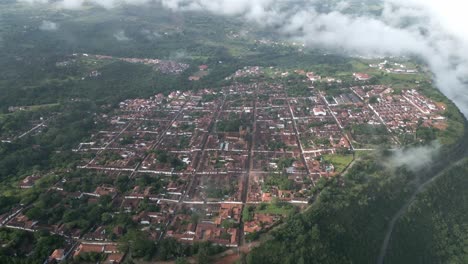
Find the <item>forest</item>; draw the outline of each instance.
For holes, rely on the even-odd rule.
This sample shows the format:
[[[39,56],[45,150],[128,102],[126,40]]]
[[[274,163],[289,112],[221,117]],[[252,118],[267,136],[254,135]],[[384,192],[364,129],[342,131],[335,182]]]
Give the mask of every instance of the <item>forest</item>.
[[[436,179],[427,190],[419,195],[416,200],[409,208],[406,214],[397,222],[393,237],[390,242],[388,253],[385,263],[466,263],[468,260],[468,226],[466,222],[468,215],[468,197],[466,191],[468,187],[468,159],[461,162],[442,174],[440,178]]]
[[[409,196],[412,189],[405,184],[410,181],[416,176],[404,167],[393,172],[386,169],[384,165],[372,157],[365,156],[353,166],[343,179],[334,178],[330,180],[321,179],[317,184],[315,192],[320,193],[314,202],[304,213],[294,215],[287,219],[285,224],[272,232],[273,239],[254,249],[247,258],[248,263],[375,263],[378,253],[380,244],[383,238],[387,220],[398,208],[401,203]]]

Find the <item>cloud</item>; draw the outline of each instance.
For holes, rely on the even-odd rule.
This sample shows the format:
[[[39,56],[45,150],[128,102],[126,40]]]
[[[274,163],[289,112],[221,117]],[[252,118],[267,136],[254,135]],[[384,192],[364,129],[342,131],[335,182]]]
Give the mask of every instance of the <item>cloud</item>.
[[[458,105],[464,114],[468,117],[468,91],[466,86],[468,63],[468,52],[464,52],[464,48],[468,46],[468,18],[463,11],[468,9],[468,3],[452,0],[443,1],[431,0],[383,0],[384,8],[381,15],[354,15],[343,13],[344,9],[349,9],[352,5],[351,1],[341,1],[329,7],[331,11],[323,13],[318,12],[314,5],[318,1],[312,1],[248,0],[231,1],[227,0],[161,0],[162,4],[167,8],[179,10],[201,10],[223,15],[242,16],[248,20],[266,26],[275,26],[279,32],[305,42],[310,47],[319,47],[350,54],[371,55],[389,55],[393,56],[408,55],[415,55],[425,59],[436,76],[436,84],[441,91]]]
[[[18,2],[20,2],[32,4],[40,3],[43,4],[49,3],[49,1],[47,0],[18,0]]]
[[[113,35],[116,40],[120,42],[126,42],[131,40],[130,38],[126,36],[125,31],[121,30],[117,32]]]
[[[60,7],[62,7],[66,9],[78,9],[82,7],[84,3],[84,0],[64,0],[60,3]]]
[[[162,38],[162,35],[156,31],[152,31],[148,29],[142,29],[140,32],[146,39],[152,41]]]
[[[169,58],[171,60],[179,61],[181,60],[192,59],[192,56],[190,54],[183,50],[179,50],[170,53]]]
[[[311,48],[318,47],[349,54],[398,56],[403,55],[415,55],[424,59],[435,74],[437,86],[446,96],[453,100],[466,116],[468,116],[468,91],[466,86],[468,71],[468,52],[463,51],[468,45],[468,16],[464,14],[468,7],[468,2],[456,0],[382,0],[384,8],[381,14],[350,14],[349,10],[356,6],[356,1],[344,0],[332,4],[317,0],[303,1],[297,0],[154,0],[169,9],[181,11],[202,11],[220,15],[242,17],[246,21],[260,25],[277,28],[278,32],[304,42]],[[121,3],[138,5],[149,2],[149,0],[89,0],[85,2],[96,4],[107,8],[111,8]],[[77,8],[83,5],[84,0],[54,0],[49,3],[64,8]],[[19,0],[34,3],[47,3],[47,0]],[[129,39],[123,34],[116,34],[116,38],[122,40]],[[328,8],[315,8],[319,4]]]
[[[59,26],[57,23],[51,21],[45,20],[44,20],[39,27],[40,30],[45,31],[54,31],[58,30]]]
[[[107,8],[112,8],[120,4],[132,4],[139,5],[150,2],[152,0],[16,0],[20,2],[32,4],[51,4],[59,8],[72,9],[78,9],[82,7],[86,3],[90,3],[98,5]]]
[[[423,168],[429,167],[432,163],[437,154],[441,148],[441,144],[437,142],[434,142],[430,145],[426,146],[416,147],[405,149],[399,149],[392,152],[392,156],[387,161],[386,165],[392,168],[403,166],[411,170],[416,172]]]

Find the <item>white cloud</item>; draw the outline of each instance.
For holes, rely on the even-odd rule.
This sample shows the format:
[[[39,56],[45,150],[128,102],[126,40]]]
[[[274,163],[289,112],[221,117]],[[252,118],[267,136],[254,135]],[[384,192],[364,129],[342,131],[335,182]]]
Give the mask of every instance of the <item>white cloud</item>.
[[[384,4],[384,10],[381,16],[371,15],[352,15],[343,13],[350,5],[351,1],[343,0],[334,5],[329,6],[335,11],[324,13],[318,13],[312,5],[318,0],[304,1],[292,0],[157,0],[168,9],[207,11],[215,14],[241,17],[251,22],[256,22],[260,25],[277,26],[279,33],[286,33],[304,41],[311,46],[323,47],[348,53],[367,55],[377,54],[382,55],[416,55],[425,59],[436,76],[436,82],[440,90],[456,103],[461,110],[468,116],[468,89],[465,83],[468,73],[468,52],[463,51],[468,45],[468,17],[465,13],[468,8],[468,2],[456,0],[381,0]],[[109,8],[121,3],[134,4],[143,4],[149,0],[88,0],[91,2]],[[64,8],[77,8],[83,4],[84,0],[60,0],[58,6]],[[23,2],[38,3],[46,3],[48,0],[18,0]],[[117,34],[115,38],[125,40],[125,34]]]
[[[154,31],[147,29],[143,29],[139,32],[148,40],[149,40],[153,41],[162,38],[162,35],[156,31]]]
[[[56,23],[51,21],[45,20],[44,20],[39,27],[40,30],[45,31],[56,31],[59,27],[60,26]]]
[[[391,168],[394,168],[404,166],[413,171],[417,171],[423,168],[430,166],[436,154],[440,151],[441,146],[438,142],[434,142],[428,146],[415,147],[407,149],[399,149],[394,151],[387,164],[385,164]]]
[[[77,9],[81,8],[84,2],[84,0],[63,0],[60,4],[60,6],[66,9]]]
[[[40,3],[42,4],[49,3],[49,0],[18,0],[18,2],[22,2],[31,4]]]
[[[126,36],[125,31],[121,30],[117,32],[113,35],[116,40],[120,42],[124,42],[132,40],[130,38]]]

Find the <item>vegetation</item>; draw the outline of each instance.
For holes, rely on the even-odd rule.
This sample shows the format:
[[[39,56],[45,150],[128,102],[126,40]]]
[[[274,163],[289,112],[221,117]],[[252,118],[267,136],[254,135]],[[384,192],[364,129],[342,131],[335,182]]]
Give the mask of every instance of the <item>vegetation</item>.
[[[255,213],[270,214],[275,214],[279,215],[288,216],[292,214],[296,211],[297,208],[290,204],[277,201],[267,204],[261,204],[256,208]]]
[[[159,150],[157,151],[156,152],[156,158],[159,163],[166,164],[170,165],[171,167],[178,171],[185,169],[187,167],[185,163],[177,157],[173,155],[172,155],[166,151]]]
[[[412,204],[406,213],[396,225],[390,244],[387,255],[386,262],[391,263],[464,263],[468,261],[468,252],[465,250],[468,243],[468,227],[465,222],[468,216],[468,198],[465,191],[468,187],[468,179],[466,176],[468,172],[468,162],[466,159],[463,163],[452,168],[446,172],[438,179],[432,183],[428,189],[418,196],[416,201]]]
[[[242,115],[241,117],[237,117],[236,115],[231,114],[229,118],[229,119],[220,120],[217,124],[217,127],[218,131],[223,132],[239,132],[241,128],[245,130],[246,129],[252,126],[251,122],[248,115]]]
[[[359,143],[365,145],[381,145],[379,146],[385,145],[389,143],[389,133],[384,125],[357,124],[353,124],[355,125],[351,125],[350,131],[354,139]]]
[[[3,157],[0,160],[0,178],[15,177],[30,172],[33,168],[37,170],[45,170],[53,168],[71,168],[76,160],[70,150],[81,140],[87,137],[88,134],[95,126],[90,110],[97,110],[94,104],[87,102],[77,102],[65,105],[60,108],[61,113],[48,122],[48,127],[44,132],[35,137],[29,137],[10,143],[0,143],[0,155]],[[63,151],[59,156],[56,151]],[[36,146],[35,149],[31,148],[32,145]]]
[[[157,246],[151,241],[144,236],[140,237],[141,234],[133,233],[131,235],[133,239],[125,238],[122,242],[127,243],[129,241],[133,241],[129,244],[124,244],[124,247],[129,247],[131,256],[133,258],[142,258],[148,260],[154,257],[163,261],[172,260],[176,260],[176,263],[185,263],[183,261],[187,257],[194,256],[198,259],[203,259],[204,261],[198,263],[206,263],[210,257],[223,251],[223,247],[206,242],[196,243],[192,245],[183,244],[172,238],[163,239]]]
[[[87,253],[83,253],[73,259],[78,263],[96,263],[102,261],[104,261],[106,257],[105,254],[101,253],[93,252],[89,252]]]
[[[350,154],[346,155],[341,154],[338,154],[334,155],[328,155],[322,156],[326,163],[327,162],[331,163],[335,167],[335,171],[340,173],[344,171],[347,166],[354,160],[353,155]]]
[[[271,151],[276,151],[282,149],[286,149],[287,145],[282,141],[272,141],[268,143],[268,149]]]
[[[252,221],[253,220],[253,216],[255,208],[254,206],[250,205],[246,205],[243,210],[242,213],[242,218],[244,222]]]
[[[288,179],[288,175],[285,173],[270,173],[270,174],[266,179],[263,185],[263,190],[264,192],[268,192],[270,191],[272,187],[278,188],[281,190],[292,190],[294,187],[294,183],[293,181]]]
[[[44,258],[45,260],[55,248],[60,248],[64,242],[63,238],[45,233],[32,233],[24,231],[5,229],[3,227],[0,231],[0,243],[2,246],[0,249],[0,263],[35,263],[39,264],[44,262]]]
[[[248,257],[248,263],[372,263],[376,261],[388,218],[395,213],[398,208],[409,195],[412,187],[402,187],[414,177],[412,173],[404,169],[400,169],[393,173],[389,171],[373,158],[368,156],[363,158],[354,165],[343,179],[344,183],[342,188],[338,188],[340,181],[336,178],[317,184],[316,188],[320,189],[320,194],[316,200],[306,212],[289,217],[282,227],[272,232],[274,239],[253,250]]]

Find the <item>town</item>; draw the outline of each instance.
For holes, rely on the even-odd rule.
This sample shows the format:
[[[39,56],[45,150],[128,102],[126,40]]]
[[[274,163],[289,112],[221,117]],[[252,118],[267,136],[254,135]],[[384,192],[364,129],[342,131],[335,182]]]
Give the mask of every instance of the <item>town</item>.
[[[137,58],[122,58],[105,55],[96,55],[84,53],[82,54],[73,54],[72,57],[75,58],[89,58],[102,61],[111,60],[116,60],[134,64],[142,64],[152,66],[154,70],[160,72],[164,74],[176,74],[174,75],[180,74],[186,70],[190,67],[190,65],[170,60],[166,60],[143,58],[145,59]],[[74,61],[72,60],[68,61],[60,62],[57,64],[60,66],[66,66]],[[96,72],[89,74],[95,77],[99,74]]]
[[[320,179],[333,177],[345,171],[353,159],[355,151],[367,151],[382,143],[398,147],[404,135],[415,135],[419,127],[447,128],[447,122],[442,115],[446,106],[429,99],[413,88],[396,93],[392,87],[367,84],[372,77],[363,73],[354,73],[354,79],[362,85],[338,89],[331,93],[317,87],[317,82],[342,83],[336,78],[323,78],[313,73],[300,70],[290,74],[279,74],[270,79],[260,78],[265,70],[260,67],[245,67],[226,79],[232,83],[219,89],[204,89],[196,91],[174,91],[167,95],[158,94],[146,99],[127,99],[112,114],[96,116],[96,120],[103,129],[94,132],[88,141],[80,143],[73,151],[81,156],[78,174],[65,174],[47,191],[51,198],[48,203],[49,210],[86,205],[101,204],[105,200],[110,210],[94,223],[88,225],[72,221],[65,223],[59,219],[45,221],[33,218],[36,202],[26,208],[19,206],[0,216],[0,223],[5,227],[30,231],[44,230],[66,237],[68,242],[67,247],[54,251],[50,258],[58,261],[90,252],[106,254],[106,263],[120,263],[125,255],[114,242],[125,233],[125,227],[110,220],[124,214],[129,216],[134,225],[145,232],[156,242],[169,237],[188,244],[205,241],[226,247],[238,247],[257,234],[273,227],[292,212],[305,208],[313,195],[313,188]],[[32,188],[42,175],[31,175],[20,182],[20,189]],[[250,77],[251,82],[239,81]]]

